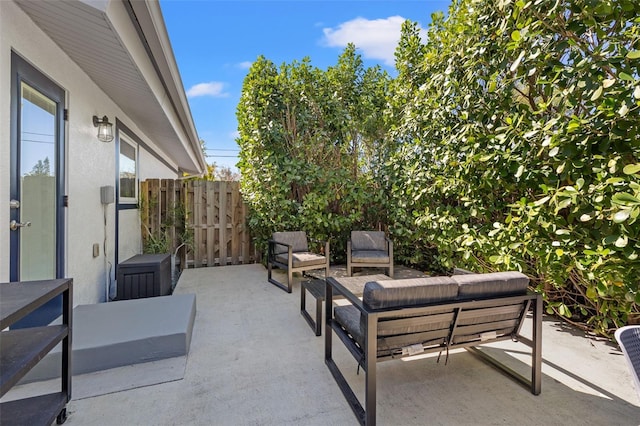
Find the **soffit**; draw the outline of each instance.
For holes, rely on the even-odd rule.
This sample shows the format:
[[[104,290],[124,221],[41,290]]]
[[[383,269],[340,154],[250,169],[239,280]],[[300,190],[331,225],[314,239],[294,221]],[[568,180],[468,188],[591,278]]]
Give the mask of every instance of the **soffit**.
[[[184,123],[185,111],[176,109],[170,93],[154,91],[143,75],[131,52],[136,50],[132,47],[125,45],[110,19],[122,19],[109,16],[109,1],[94,1],[89,4],[78,1],[40,1],[16,0],[18,4],[46,34],[64,50],[86,73],[160,149],[184,171],[199,173],[202,169],[199,152],[194,152],[193,145],[200,146],[192,123]],[[135,26],[130,19],[125,24],[135,31]],[[177,103],[178,107],[183,107],[182,103]],[[188,110],[186,114],[190,118]]]

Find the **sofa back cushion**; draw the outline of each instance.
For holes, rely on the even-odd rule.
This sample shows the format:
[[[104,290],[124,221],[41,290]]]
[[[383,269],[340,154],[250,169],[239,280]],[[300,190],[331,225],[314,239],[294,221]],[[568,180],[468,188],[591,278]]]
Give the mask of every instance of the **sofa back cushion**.
[[[307,239],[306,232],[302,231],[289,231],[287,232],[274,232],[272,235],[272,239],[275,241],[292,245],[292,252],[308,252],[308,243]],[[287,253],[289,249],[285,246],[281,245],[276,245],[274,251],[275,249],[275,254]]]
[[[458,299],[465,299],[493,297],[522,294],[526,293],[529,283],[529,278],[525,275],[516,271],[511,271],[507,272],[502,272],[478,274],[472,274],[454,275],[450,278],[456,282],[459,287],[458,294]]]
[[[418,305],[438,302],[455,299],[458,294],[458,284],[450,277],[427,277],[423,278],[416,278],[366,282],[363,293],[363,302],[373,309],[378,309]]]
[[[382,318],[378,321],[377,336],[378,356],[399,354],[413,344],[422,344],[428,346],[444,345],[451,337],[455,343],[482,340],[487,333],[497,336],[510,335],[518,328],[524,306],[521,302],[511,302],[503,307],[501,300],[496,300],[496,306],[500,309],[472,309],[464,311],[459,315],[455,335],[450,337],[451,326],[456,318],[456,309],[459,304],[449,305],[447,302],[525,294],[528,288],[529,280],[527,276],[518,272],[502,272],[498,273],[476,274],[378,281],[365,283],[362,302],[371,309],[388,309],[442,303],[427,312],[418,314],[399,309],[394,316]],[[367,319],[355,306],[350,305],[334,309],[336,320],[363,346]]]
[[[384,231],[351,231],[351,246],[353,251],[360,250],[372,250],[387,251],[387,245]]]

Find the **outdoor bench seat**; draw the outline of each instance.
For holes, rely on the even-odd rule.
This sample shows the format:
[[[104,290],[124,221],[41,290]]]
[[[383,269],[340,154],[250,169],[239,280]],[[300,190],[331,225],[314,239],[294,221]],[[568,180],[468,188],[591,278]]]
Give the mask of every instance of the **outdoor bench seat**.
[[[339,280],[329,276],[326,285],[326,307],[325,362],[361,424],[376,425],[376,362],[432,352],[444,352],[448,362],[449,349],[464,348],[526,385],[535,396],[541,392],[541,344],[542,296],[528,290],[529,278],[518,272],[499,272],[495,273],[454,275],[450,277],[431,277],[367,282],[361,300],[340,284]],[[531,348],[531,377],[527,378],[500,363],[474,346],[504,340],[515,340]],[[365,400],[364,408],[332,358],[332,329],[365,371]],[[524,318],[533,309],[532,339],[520,335]],[[350,302],[343,306],[333,306],[334,296],[340,296]]]

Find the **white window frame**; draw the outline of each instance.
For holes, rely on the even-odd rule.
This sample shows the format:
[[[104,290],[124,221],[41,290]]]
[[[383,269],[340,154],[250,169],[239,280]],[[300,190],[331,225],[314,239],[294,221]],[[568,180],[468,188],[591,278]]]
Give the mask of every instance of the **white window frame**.
[[[137,143],[133,142],[133,138],[131,138],[121,132],[120,135],[120,143],[118,155],[119,155],[118,170],[118,195],[120,204],[137,204],[139,197],[139,147]],[[122,157],[123,155],[129,158],[127,155],[122,153],[123,146],[128,146],[134,150],[134,159],[133,157],[135,172],[134,197],[126,197],[121,195],[122,189],[122,175],[121,177],[122,169]]]

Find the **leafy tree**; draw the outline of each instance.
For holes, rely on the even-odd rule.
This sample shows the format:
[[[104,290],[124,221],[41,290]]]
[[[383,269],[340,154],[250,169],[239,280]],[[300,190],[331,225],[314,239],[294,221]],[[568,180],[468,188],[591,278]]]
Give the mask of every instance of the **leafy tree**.
[[[207,163],[207,167],[202,179],[209,181],[239,181],[241,176],[230,168],[225,166],[220,166],[215,162],[211,163]],[[199,140],[201,150],[204,156],[207,157],[206,150],[206,142],[202,139]],[[189,175],[185,174],[185,177],[189,177]]]
[[[38,160],[34,166],[29,174],[31,176],[51,176],[50,161],[48,157],[46,157],[42,160]]]
[[[521,269],[535,279],[546,299],[548,309],[604,334],[638,316],[638,226],[636,222],[640,206],[638,132],[640,35],[638,5],[632,1],[542,0],[531,2],[455,0],[446,19],[435,15],[425,46],[415,44],[415,29],[406,24],[397,55],[400,75],[394,83],[391,136],[397,147],[387,165],[388,184],[394,202],[407,208],[410,219],[400,209],[390,210],[398,232],[418,243],[427,240],[436,250],[434,258],[442,267],[465,266],[480,270]]]
[[[205,173],[202,177],[203,180],[212,181],[240,181],[240,175],[232,170],[228,167],[224,166],[218,166],[216,162],[207,164],[207,168]]]
[[[324,71],[312,66],[309,58],[282,65],[278,68],[264,57],[259,57],[253,64],[244,82],[241,99],[237,111],[240,136],[237,141],[241,149],[239,167],[242,176],[241,185],[244,197],[250,207],[249,224],[262,249],[266,250],[266,241],[275,230],[305,229],[312,237],[332,240],[332,256],[342,257],[348,234],[352,228],[376,226],[381,217],[383,194],[372,173],[374,146],[384,137],[383,110],[389,77],[378,68],[365,69],[353,45],[346,48],[335,66]]]

